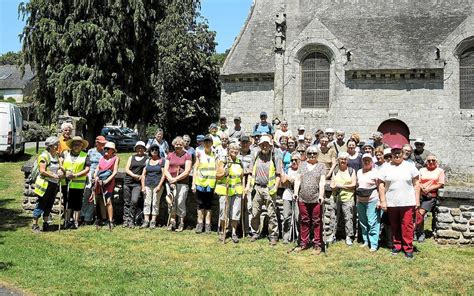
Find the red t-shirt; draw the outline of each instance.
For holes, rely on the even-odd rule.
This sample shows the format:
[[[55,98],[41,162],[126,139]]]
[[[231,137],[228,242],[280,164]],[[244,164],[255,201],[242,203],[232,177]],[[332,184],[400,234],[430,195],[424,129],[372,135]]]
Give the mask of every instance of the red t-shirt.
[[[183,155],[179,156],[174,152],[170,152],[167,157],[167,159],[169,162],[169,172],[173,178],[174,177],[175,177],[182,173],[185,169],[185,164],[187,160],[191,161],[192,157],[189,153],[185,152]],[[182,184],[188,184],[189,180],[189,176],[187,176],[187,177],[177,182],[177,183]]]

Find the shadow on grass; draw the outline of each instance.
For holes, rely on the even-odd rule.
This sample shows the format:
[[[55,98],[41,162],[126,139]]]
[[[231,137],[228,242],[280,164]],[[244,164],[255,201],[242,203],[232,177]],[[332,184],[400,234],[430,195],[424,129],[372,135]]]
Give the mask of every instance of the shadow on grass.
[[[12,266],[13,268],[13,263],[11,262],[0,262],[0,271],[4,271],[10,269]]]
[[[13,163],[24,162],[30,160],[33,155],[29,153],[24,153],[24,154],[12,156],[1,156],[0,158],[0,162],[9,163]]]
[[[15,231],[19,228],[28,226],[31,221],[30,217],[22,216],[23,212],[21,209],[17,209],[9,207],[7,209],[7,205],[12,204],[16,202],[12,197],[8,199],[4,199],[0,200],[0,244],[4,244],[2,239],[4,236],[2,233],[6,231]]]

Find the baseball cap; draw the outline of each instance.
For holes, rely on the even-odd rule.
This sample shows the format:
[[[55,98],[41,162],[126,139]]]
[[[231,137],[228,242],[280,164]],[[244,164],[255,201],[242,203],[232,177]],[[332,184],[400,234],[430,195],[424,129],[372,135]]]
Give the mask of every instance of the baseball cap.
[[[250,142],[250,138],[247,136],[242,136],[240,140],[242,142]]]
[[[325,133],[335,133],[334,129],[330,128],[326,128],[325,131]]]
[[[205,140],[204,139],[204,135],[203,135],[199,134],[201,135],[197,135],[196,140],[197,142]]]
[[[96,142],[103,144],[107,143],[107,141],[105,137],[100,135],[101,136],[97,136],[95,139],[95,143]]]
[[[305,130],[305,126],[303,125],[299,125],[298,128],[298,130]]]
[[[265,135],[266,136],[263,136],[260,138],[259,145],[266,142],[267,143],[271,144],[272,141],[271,141],[270,137]]]
[[[362,155],[362,159],[367,158],[368,158],[372,159],[372,155],[369,153],[365,153]]]
[[[265,116],[267,116],[267,113],[264,111],[263,110],[260,114],[260,117]]]
[[[239,116],[235,116],[234,118],[234,122],[236,120],[241,121],[241,117]]]

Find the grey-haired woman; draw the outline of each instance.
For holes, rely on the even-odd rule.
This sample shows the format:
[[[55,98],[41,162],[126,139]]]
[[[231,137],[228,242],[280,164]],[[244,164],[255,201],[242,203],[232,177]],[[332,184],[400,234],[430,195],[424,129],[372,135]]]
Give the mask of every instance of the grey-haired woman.
[[[35,180],[35,188],[34,193],[37,195],[38,199],[36,207],[33,212],[33,223],[32,230],[39,233],[40,229],[38,223],[40,216],[43,216],[43,231],[48,231],[48,218],[53,206],[58,189],[58,183],[62,172],[59,168],[58,149],[59,141],[58,137],[47,137],[45,144],[46,148],[40,155],[37,160],[39,173]]]

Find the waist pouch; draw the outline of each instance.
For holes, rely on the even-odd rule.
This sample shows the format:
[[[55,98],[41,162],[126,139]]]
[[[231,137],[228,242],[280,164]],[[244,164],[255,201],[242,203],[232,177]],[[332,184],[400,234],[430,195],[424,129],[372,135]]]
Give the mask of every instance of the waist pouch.
[[[356,195],[360,197],[370,197],[373,191],[377,189],[375,188],[368,189],[364,188],[357,188],[356,191]]]

